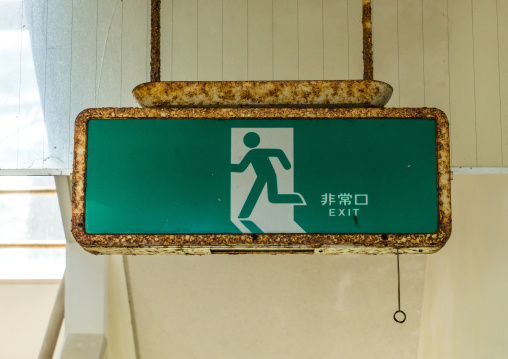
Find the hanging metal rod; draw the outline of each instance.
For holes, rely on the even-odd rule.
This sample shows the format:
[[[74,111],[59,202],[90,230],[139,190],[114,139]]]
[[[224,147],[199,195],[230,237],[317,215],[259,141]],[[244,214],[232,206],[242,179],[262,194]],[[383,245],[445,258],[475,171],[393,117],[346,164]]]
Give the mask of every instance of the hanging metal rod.
[[[161,32],[161,19],[160,15],[161,11],[161,0],[151,0],[151,42],[150,46],[151,50],[151,61],[150,82],[160,82],[161,66],[160,44]],[[363,80],[373,80],[373,57],[372,34],[372,9],[371,0],[362,0],[362,14],[363,36],[363,53],[364,69]]]
[[[362,0],[362,13],[363,35],[363,50],[364,72],[364,80],[373,80],[373,55],[372,32],[372,11],[371,0]]]
[[[151,58],[150,67],[151,65],[150,80],[152,82],[160,82],[160,65],[161,61],[160,54],[160,39],[161,35],[160,26],[160,18],[161,0],[151,0]]]

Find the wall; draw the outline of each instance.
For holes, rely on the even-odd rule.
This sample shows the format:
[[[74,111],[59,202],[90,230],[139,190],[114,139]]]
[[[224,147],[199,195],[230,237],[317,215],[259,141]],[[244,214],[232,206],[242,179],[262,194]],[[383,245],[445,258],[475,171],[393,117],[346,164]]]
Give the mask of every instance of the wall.
[[[422,303],[424,270],[426,257],[422,255],[401,256],[402,308],[408,314],[405,325],[396,324],[392,318],[397,306],[397,268],[395,255],[374,256],[358,255],[328,256],[293,255],[259,255],[237,256],[216,255],[212,256],[131,256],[128,260],[140,358],[374,358],[416,358]]]
[[[508,241],[508,224],[505,219],[508,212],[508,175],[493,175],[455,174],[452,182],[453,234],[446,246],[438,253],[426,256],[401,256],[401,278],[402,308],[409,317],[404,325],[395,324],[391,317],[396,307],[396,265],[394,256],[374,256],[346,255],[333,257],[295,256],[155,256],[128,257],[129,272],[140,357],[204,357],[281,358],[335,357],[348,358],[380,357],[401,358],[505,358],[508,348],[506,338],[508,318],[508,266],[504,258]]]
[[[508,248],[508,223],[506,219],[508,211],[508,175],[454,175],[452,203],[454,227],[452,237],[447,245],[439,252],[428,257],[425,278],[425,291],[423,299],[422,320],[418,359],[434,358],[462,359],[473,358],[506,358],[508,351],[508,306],[508,263],[506,259]]]
[[[131,94],[133,86],[149,80],[149,0],[100,0],[91,2],[58,0],[1,2],[7,30],[29,31],[29,36],[18,36],[2,57],[13,71],[2,91],[7,95],[9,111],[2,116],[0,132],[1,169],[70,169],[72,164],[73,138],[73,122],[79,112],[88,107],[119,106],[136,106]],[[508,17],[508,3],[496,0],[374,0],[373,5],[373,25],[375,78],[390,83],[395,89],[389,107],[438,107],[447,113],[451,124],[452,166],[508,167],[508,106],[503,105],[508,99],[508,24],[500,20]],[[162,0],[162,80],[358,79],[362,77],[361,9],[359,0]],[[32,91],[35,82],[38,92]]]
[[[124,263],[122,256],[116,255],[109,256],[108,271],[108,306],[107,329],[106,336],[107,340],[106,357],[112,359],[118,358],[125,359],[141,359],[136,357],[136,347],[134,334],[136,329],[132,320],[131,313],[129,290],[126,279]]]
[[[12,359],[32,359],[38,356],[58,289],[59,281],[9,281],[5,280],[0,282],[0,357]],[[56,349],[57,358],[61,342]]]

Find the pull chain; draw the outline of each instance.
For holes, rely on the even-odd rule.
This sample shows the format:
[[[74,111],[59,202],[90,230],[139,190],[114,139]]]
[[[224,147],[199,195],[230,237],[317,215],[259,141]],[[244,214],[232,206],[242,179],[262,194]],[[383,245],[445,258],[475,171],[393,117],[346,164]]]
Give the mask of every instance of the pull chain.
[[[400,273],[399,254],[399,250],[397,247],[397,264],[398,284],[398,309],[394,314],[393,319],[398,323],[404,323],[406,319],[406,314],[401,309],[400,300],[401,302],[400,295]],[[396,317],[399,313],[401,314],[401,318]]]

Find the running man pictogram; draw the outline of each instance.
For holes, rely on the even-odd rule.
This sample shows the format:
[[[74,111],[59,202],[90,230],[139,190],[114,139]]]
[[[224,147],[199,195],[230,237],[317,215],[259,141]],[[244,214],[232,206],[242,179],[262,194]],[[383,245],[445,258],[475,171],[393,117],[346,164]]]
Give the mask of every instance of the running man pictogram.
[[[256,148],[260,143],[260,138],[258,134],[254,132],[250,132],[245,135],[243,140],[245,145],[251,149],[244,157],[240,163],[231,165],[231,172],[244,172],[251,163],[257,177],[242,208],[238,217],[240,219],[245,219],[250,216],[266,184],[267,187],[268,199],[269,203],[290,204],[305,205],[305,201],[301,195],[297,193],[291,194],[282,194],[278,193],[277,176],[269,157],[274,157],[278,159],[285,170],[291,169],[291,164],[284,152],[280,149],[260,148]]]

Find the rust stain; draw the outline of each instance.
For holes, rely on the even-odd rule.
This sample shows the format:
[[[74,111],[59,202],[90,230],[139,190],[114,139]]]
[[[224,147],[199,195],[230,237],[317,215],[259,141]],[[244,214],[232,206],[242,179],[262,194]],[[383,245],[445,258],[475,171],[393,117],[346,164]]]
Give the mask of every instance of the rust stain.
[[[151,82],[138,85],[133,90],[133,96],[141,106],[151,108],[174,107],[231,107],[254,106],[277,107],[314,106],[343,107],[382,107],[390,100],[393,90],[390,85],[380,81],[344,80],[338,81],[245,81],[175,82]]]
[[[79,244],[89,252],[97,254],[207,254],[214,250],[227,249],[243,252],[256,249],[293,251],[297,250],[313,249],[315,254],[364,253],[372,254],[395,253],[398,248],[401,253],[432,253],[438,251],[446,243],[451,233],[451,206],[449,136],[448,120],[443,112],[437,109],[419,108],[296,108],[167,108],[163,109],[145,108],[96,108],[85,110],[78,115],[75,124],[75,144],[73,174],[72,232]],[[234,118],[247,118],[283,118],[287,119],[296,118],[365,118],[394,119],[429,118],[436,122],[437,150],[437,170],[439,227],[437,233],[415,234],[244,234],[159,234],[149,235],[137,234],[121,235],[107,234],[99,235],[86,233],[84,226],[85,221],[86,167],[87,126],[90,119],[149,119],[153,118],[164,119],[177,118],[181,119],[204,118],[216,119]]]

